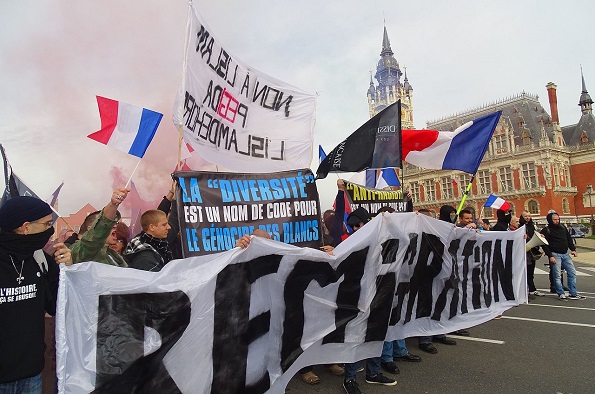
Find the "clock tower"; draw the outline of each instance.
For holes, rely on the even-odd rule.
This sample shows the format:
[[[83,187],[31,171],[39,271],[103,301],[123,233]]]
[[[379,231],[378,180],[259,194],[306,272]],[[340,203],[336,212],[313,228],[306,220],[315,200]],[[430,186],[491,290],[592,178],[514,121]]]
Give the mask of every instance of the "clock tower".
[[[391,104],[401,99],[401,123],[402,129],[414,129],[413,120],[413,108],[412,103],[413,89],[407,78],[406,68],[402,72],[391,48],[390,42],[385,25],[381,52],[375,75],[370,75],[370,85],[367,93],[370,117],[372,117]],[[374,78],[376,79],[378,85],[375,85]]]

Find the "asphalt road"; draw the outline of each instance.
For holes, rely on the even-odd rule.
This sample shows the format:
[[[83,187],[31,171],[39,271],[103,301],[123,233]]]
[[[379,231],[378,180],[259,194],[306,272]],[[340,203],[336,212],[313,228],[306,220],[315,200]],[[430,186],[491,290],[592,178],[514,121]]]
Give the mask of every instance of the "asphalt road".
[[[595,266],[577,262],[577,285],[579,293],[585,295],[587,299],[561,301],[549,292],[549,281],[544,266],[545,258],[541,259],[536,269],[535,282],[538,289],[547,294],[526,304],[508,310],[502,318],[471,328],[471,336],[467,338],[452,337],[458,341],[457,346],[436,345],[440,352],[433,355],[420,351],[415,340],[407,339],[409,352],[422,356],[422,363],[397,362],[402,373],[395,376],[399,384],[391,387],[367,384],[363,373],[358,374],[358,382],[362,391],[367,394],[400,392],[441,394],[488,393],[595,394]],[[321,380],[321,384],[310,386],[295,376],[287,387],[287,393],[343,393],[342,378],[333,376],[321,367],[314,367]]]

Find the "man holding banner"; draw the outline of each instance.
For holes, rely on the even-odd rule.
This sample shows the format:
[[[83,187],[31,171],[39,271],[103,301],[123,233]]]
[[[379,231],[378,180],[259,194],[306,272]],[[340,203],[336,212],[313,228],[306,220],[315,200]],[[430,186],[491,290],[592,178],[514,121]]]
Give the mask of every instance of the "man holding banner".
[[[397,384],[396,380],[384,376],[380,371],[381,361],[381,357],[377,356],[366,360],[366,383],[385,385],[388,386],[393,386]],[[345,372],[343,386],[347,394],[362,394],[356,381],[356,374],[359,367],[359,363],[347,363],[345,366]],[[368,211],[361,207],[351,213],[347,219],[347,224],[352,228],[355,233],[371,220],[371,217]]]
[[[0,393],[40,394],[42,389],[41,372],[44,366],[44,354],[46,346],[44,342],[45,312],[54,315],[56,311],[56,296],[58,288],[58,272],[56,262],[71,263],[70,252],[62,243],[55,244],[54,258],[41,250],[54,233],[51,207],[38,198],[27,196],[16,196],[5,202],[0,209],[0,385]]]

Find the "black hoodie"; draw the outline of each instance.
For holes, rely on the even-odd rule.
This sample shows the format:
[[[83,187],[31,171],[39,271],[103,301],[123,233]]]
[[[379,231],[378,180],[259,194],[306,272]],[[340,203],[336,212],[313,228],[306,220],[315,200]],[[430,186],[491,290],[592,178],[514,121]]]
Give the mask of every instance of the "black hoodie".
[[[449,205],[444,205],[440,208],[439,215],[439,220],[445,221],[451,223],[453,223],[453,219],[449,216],[452,212],[456,212],[455,208]]]
[[[509,211],[497,210],[497,219],[498,219],[497,223],[493,226],[492,230],[495,231],[507,231],[511,220],[512,216]]]
[[[552,216],[556,213],[549,213],[546,217],[548,224],[541,232],[542,233],[550,245],[543,245],[542,248],[544,252],[548,257],[552,257],[552,253],[566,254],[568,250],[575,251],[575,247],[571,237],[568,231],[564,225],[553,223]]]

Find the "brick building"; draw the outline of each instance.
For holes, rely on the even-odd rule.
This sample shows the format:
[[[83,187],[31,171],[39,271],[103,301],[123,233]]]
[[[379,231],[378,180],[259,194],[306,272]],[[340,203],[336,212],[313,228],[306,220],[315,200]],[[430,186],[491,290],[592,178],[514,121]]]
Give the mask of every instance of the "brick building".
[[[576,124],[561,126],[558,118],[556,85],[550,82],[546,86],[550,113],[540,104],[538,96],[524,92],[471,110],[427,123],[428,128],[442,131],[453,130],[465,123],[478,117],[500,110],[502,115],[472,186],[471,192],[464,205],[478,217],[488,196],[494,194],[510,202],[517,217],[524,210],[530,211],[538,224],[545,224],[545,217],[551,208],[559,213],[563,223],[588,223],[594,213],[595,196],[590,185],[595,185],[595,119],[592,112],[592,100],[588,92],[581,69],[582,85]],[[424,208],[437,212],[443,204],[458,206],[462,198],[464,189],[471,180],[471,175],[457,171],[431,170],[419,168],[405,163],[400,175],[405,188],[410,189],[417,209]],[[397,62],[394,58],[385,27],[381,55],[376,74],[378,87],[371,81],[367,94],[371,116],[400,98],[405,104],[402,121],[403,128],[412,127],[413,119],[412,88],[405,75],[404,82],[400,82],[401,73]],[[495,211],[486,207],[480,215],[495,220]]]

